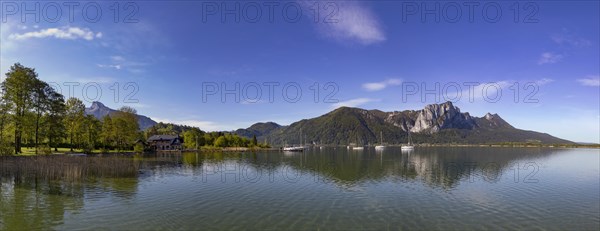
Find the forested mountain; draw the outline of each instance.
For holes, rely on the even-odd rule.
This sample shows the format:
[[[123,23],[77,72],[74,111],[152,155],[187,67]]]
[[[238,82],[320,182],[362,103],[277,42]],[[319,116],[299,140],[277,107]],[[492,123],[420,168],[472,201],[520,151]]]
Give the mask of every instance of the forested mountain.
[[[393,144],[407,143],[408,130],[412,133],[413,143],[447,143],[470,144],[516,142],[523,143],[551,143],[572,144],[572,142],[543,133],[518,129],[512,126],[498,115],[489,113],[482,117],[475,117],[467,113],[463,113],[450,102],[428,105],[422,110],[414,110],[387,112],[377,110],[366,110],[358,108],[341,107],[324,115],[315,118],[302,120],[283,127],[274,123],[257,123],[246,129],[239,129],[235,132],[242,136],[251,137],[255,135],[259,140],[268,139],[269,143],[277,145],[288,144],[299,144],[301,139],[306,143],[316,142],[320,144],[345,145],[350,143],[367,144],[374,144],[379,142],[382,132],[384,143]]]

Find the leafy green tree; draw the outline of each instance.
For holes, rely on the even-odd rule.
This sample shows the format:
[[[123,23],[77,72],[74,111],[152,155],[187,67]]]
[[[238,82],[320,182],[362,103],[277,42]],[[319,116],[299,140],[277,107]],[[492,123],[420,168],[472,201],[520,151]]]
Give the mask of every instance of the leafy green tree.
[[[214,146],[219,147],[228,147],[228,143],[227,139],[223,136],[221,136],[217,138],[214,143]]]
[[[23,125],[25,122],[25,116],[32,106],[32,99],[31,95],[34,85],[37,81],[38,74],[36,73],[35,69],[26,67],[16,62],[10,69],[8,73],[6,73],[6,78],[2,84],[3,96],[5,102],[11,104],[11,112],[14,124],[14,142],[15,154],[21,153],[23,129]]]
[[[104,117],[103,117],[101,137],[103,145],[104,145],[104,149],[108,149],[108,146],[114,146],[113,141],[115,140],[114,137],[115,132],[114,131],[114,127],[112,118],[110,116],[106,116]]]
[[[58,144],[61,139],[65,137],[66,133],[66,129],[64,121],[66,112],[66,107],[64,97],[59,93],[52,91],[48,96],[48,104],[49,104],[47,117],[46,121],[46,131],[45,133],[48,138],[48,142],[50,147],[54,147],[55,151],[57,151]]]
[[[117,146],[122,150],[123,150],[129,147],[130,148],[134,141],[140,138],[139,128],[137,115],[137,111],[130,107],[123,107],[112,117],[113,123],[113,135],[115,139]]]
[[[85,139],[85,150],[89,152],[90,152],[95,149],[96,145],[97,142],[99,138],[99,134],[101,130],[102,126],[101,122],[92,115],[86,115],[84,118],[83,124],[83,128],[86,135]]]
[[[73,151],[74,145],[79,144],[79,139],[78,139],[82,132],[83,122],[85,115],[85,106],[81,100],[72,97],[67,100],[66,105],[66,112],[65,121],[68,132],[69,139],[70,145],[70,150]]]
[[[5,143],[5,132],[9,119],[10,114],[9,113],[11,109],[11,104],[6,101],[4,97],[1,97],[0,100],[0,142]]]
[[[46,83],[37,79],[33,84],[32,99],[32,106],[35,114],[34,115],[35,133],[34,137],[35,149],[35,153],[38,154],[39,139],[40,131],[40,127],[44,113],[48,110],[50,106],[49,95],[53,94],[54,90]]]

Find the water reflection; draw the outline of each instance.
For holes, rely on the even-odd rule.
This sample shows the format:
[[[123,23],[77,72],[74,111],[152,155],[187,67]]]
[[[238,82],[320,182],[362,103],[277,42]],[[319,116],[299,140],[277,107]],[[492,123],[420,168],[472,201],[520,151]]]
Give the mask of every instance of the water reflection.
[[[136,195],[138,179],[138,171],[141,167],[139,162],[135,161],[131,158],[118,156],[104,157],[40,156],[36,157],[0,157],[0,217],[0,229],[9,229],[32,230],[47,229],[56,225],[62,224],[63,219],[70,214],[76,213],[83,208],[86,201],[95,200],[108,197],[120,197],[126,199],[132,199]]]
[[[65,156],[39,157],[0,157],[0,229],[48,229],[54,227],[78,227],[83,224],[73,220],[78,214],[96,221],[97,228],[116,227],[104,225],[93,217],[98,211],[116,205],[127,215],[132,208],[140,213],[131,214],[132,226],[116,226],[122,228],[141,227],[140,222],[148,217],[176,218],[183,216],[176,211],[182,210],[192,215],[198,213],[203,217],[191,217],[177,222],[194,227],[198,218],[201,224],[213,224],[209,227],[224,227],[231,218],[253,215],[262,221],[258,227],[269,228],[275,223],[298,223],[299,216],[316,207],[326,216],[337,216],[341,220],[356,220],[355,214],[341,211],[360,211],[366,220],[373,211],[365,208],[388,209],[381,216],[405,215],[404,206],[412,206],[411,210],[435,214],[453,220],[440,208],[452,209],[456,203],[469,204],[475,208],[483,204],[490,203],[497,207],[491,200],[485,200],[478,190],[492,188],[516,167],[529,166],[528,169],[543,168],[542,163],[569,150],[536,148],[419,148],[405,153],[399,148],[389,147],[384,150],[366,149],[358,151],[341,148],[312,149],[302,153],[264,152],[229,153],[170,153],[139,155],[112,155],[92,157],[69,157]],[[528,211],[517,206],[527,204],[534,192],[563,185],[564,181],[549,181],[536,187],[524,188],[505,187],[498,197],[507,198],[502,193],[518,196],[525,201],[508,201],[513,207]],[[397,186],[419,188],[420,192],[434,192],[439,194],[410,198],[398,197]],[[324,221],[304,227],[317,228],[336,228]],[[597,179],[597,166],[588,168],[592,179]],[[265,216],[276,218],[281,214],[291,214],[279,220],[265,220]],[[413,228],[419,227],[400,222],[397,227]],[[465,198],[456,197],[452,191],[458,189]],[[148,223],[148,228],[164,227],[159,224]],[[567,200],[571,205],[581,195]],[[474,184],[480,189],[464,190]],[[548,196],[553,202],[561,197]],[[456,211],[467,214],[472,210]],[[105,216],[115,211],[106,210]],[[428,200],[436,203],[424,205]],[[593,207],[584,211],[595,211]],[[380,227],[375,224],[366,227]],[[234,220],[241,223],[250,221]],[[377,207],[381,202],[385,207]],[[260,211],[252,211],[255,206]],[[331,187],[340,191],[331,191]],[[471,200],[480,202],[471,204]]]

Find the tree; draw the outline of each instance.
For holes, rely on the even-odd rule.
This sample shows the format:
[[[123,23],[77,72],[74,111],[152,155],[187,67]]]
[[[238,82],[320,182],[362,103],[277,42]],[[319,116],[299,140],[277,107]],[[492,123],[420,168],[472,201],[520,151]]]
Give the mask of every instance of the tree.
[[[7,103],[7,102],[4,97],[1,97],[0,100],[0,142],[4,143],[5,139],[4,141],[5,134],[4,131],[8,122],[8,118],[10,115],[9,113],[11,109],[11,104]]]
[[[198,147],[204,145],[204,138],[200,129],[196,128],[192,128],[192,129],[185,131],[183,136],[184,138],[184,145],[189,149],[198,149]]]
[[[113,146],[114,136],[113,121],[110,116],[106,116],[103,118],[102,127],[101,138],[105,149],[109,148],[106,146]]]
[[[33,68],[29,68],[24,66],[19,63],[15,63],[10,69],[8,73],[6,73],[6,80],[2,83],[3,97],[5,102],[11,104],[11,109],[14,125],[14,142],[15,154],[21,153],[23,126],[26,114],[32,106],[32,99],[31,94],[33,90],[33,87],[37,80],[38,75]]]
[[[116,143],[119,148],[124,150],[128,147],[131,147],[131,144],[142,136],[139,132],[139,127],[137,115],[137,111],[130,107],[123,107],[112,117],[113,123],[113,135],[115,139]]]
[[[214,146],[219,147],[226,147],[228,146],[227,139],[223,136],[221,136],[217,138],[214,143]]]
[[[85,106],[81,100],[72,97],[67,100],[66,105],[66,111],[65,122],[67,127],[69,138],[70,146],[70,150],[73,151],[74,145],[79,143],[79,137],[81,133],[85,111]],[[74,139],[78,139],[75,143]]]
[[[52,91],[48,96],[49,106],[48,108],[46,132],[45,132],[49,142],[48,143],[50,147],[54,147],[55,151],[59,151],[57,149],[59,141],[66,135],[66,130],[64,122],[66,110],[66,106],[65,104],[64,97],[60,94],[54,91]]]
[[[254,136],[253,134],[252,143],[251,142],[252,146],[257,146],[258,142],[255,134]]]
[[[86,135],[85,140],[85,144],[84,148],[86,152],[90,152],[95,149],[95,147],[99,137],[99,133],[102,127],[101,122],[92,115],[87,115],[83,118],[85,118],[83,122],[83,128]]]
[[[35,117],[34,121],[35,127],[35,153],[38,154],[39,137],[40,125],[42,118],[45,112],[49,109],[50,105],[49,104],[49,100],[48,96],[53,94],[54,90],[46,83],[40,80],[36,80],[33,84],[32,95],[32,106],[35,113]]]

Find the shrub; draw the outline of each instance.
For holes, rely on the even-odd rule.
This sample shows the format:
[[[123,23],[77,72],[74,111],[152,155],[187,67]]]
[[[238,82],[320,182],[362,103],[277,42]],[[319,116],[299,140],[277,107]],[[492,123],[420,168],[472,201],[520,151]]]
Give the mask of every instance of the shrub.
[[[137,153],[143,153],[144,151],[144,145],[140,144],[142,143],[139,143],[135,144],[134,148],[134,152]]]
[[[38,153],[41,154],[48,155],[52,154],[52,148],[47,145],[39,145],[38,148]]]
[[[14,147],[8,143],[6,143],[2,142],[1,144],[0,142],[0,156],[7,155],[13,155],[15,151]]]

